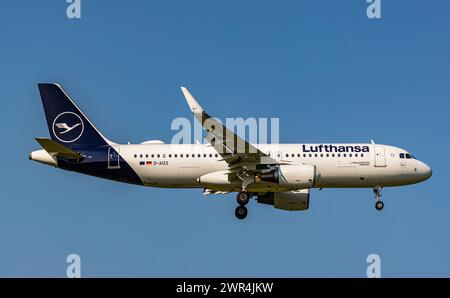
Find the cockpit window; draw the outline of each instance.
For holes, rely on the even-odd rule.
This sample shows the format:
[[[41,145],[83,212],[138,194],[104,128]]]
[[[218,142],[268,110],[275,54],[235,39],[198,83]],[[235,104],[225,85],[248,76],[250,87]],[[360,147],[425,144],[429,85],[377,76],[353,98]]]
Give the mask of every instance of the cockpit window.
[[[414,159],[416,158],[412,155],[407,153],[405,155],[407,159]]]
[[[404,153],[400,153],[400,158],[403,159],[405,158],[405,154]]]

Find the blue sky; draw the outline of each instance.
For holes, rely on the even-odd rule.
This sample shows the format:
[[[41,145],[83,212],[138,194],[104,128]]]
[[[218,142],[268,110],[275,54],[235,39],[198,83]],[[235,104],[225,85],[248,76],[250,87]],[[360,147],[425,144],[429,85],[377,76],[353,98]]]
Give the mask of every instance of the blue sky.
[[[378,253],[382,261],[382,276],[450,276],[450,261],[448,172],[450,75],[450,3],[445,0],[382,1],[382,20],[369,20],[366,16],[366,0],[278,1],[153,1],[82,0],[82,20],[69,20],[65,13],[67,5],[64,0],[7,0],[0,3],[0,81],[2,152],[0,227],[0,276],[65,276],[67,254],[76,253],[82,257],[82,276],[187,276],[365,277],[367,255]],[[170,140],[173,134],[169,127],[175,117],[191,117],[178,87],[186,85],[212,115],[219,117],[280,117],[280,142],[377,142],[406,148],[433,167],[434,177],[422,184],[383,190],[385,208],[382,213],[375,211],[371,189],[329,189],[313,192],[309,212],[289,213],[251,202],[247,221],[234,219],[235,198],[231,195],[204,198],[199,190],[177,190],[155,189],[115,183],[59,170],[28,161],[28,153],[39,148],[33,137],[49,136],[37,88],[37,82],[60,82],[88,116],[106,136],[118,142],[140,142],[152,139]]]

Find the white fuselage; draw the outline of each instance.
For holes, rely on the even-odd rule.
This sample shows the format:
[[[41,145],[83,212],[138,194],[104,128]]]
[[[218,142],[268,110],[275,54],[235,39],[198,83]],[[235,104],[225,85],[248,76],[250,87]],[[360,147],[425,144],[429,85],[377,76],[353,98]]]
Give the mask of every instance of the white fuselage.
[[[254,146],[280,163],[314,165],[320,174],[320,178],[315,182],[314,187],[318,188],[392,186],[397,186],[411,184],[423,181],[431,176],[431,168],[424,163],[414,158],[400,158],[402,153],[407,154],[405,150],[387,145],[369,144],[261,144]],[[174,188],[185,188],[206,187],[199,183],[199,178],[209,173],[228,170],[228,165],[211,146],[198,144],[188,145],[156,144],[140,144],[138,145],[118,145],[114,147],[139,176],[146,186]],[[270,186],[269,190],[263,185],[252,185],[248,187],[248,191],[284,191],[290,189]],[[225,191],[240,191],[240,185],[224,185],[215,187]],[[115,160],[109,160],[110,165],[114,166]]]

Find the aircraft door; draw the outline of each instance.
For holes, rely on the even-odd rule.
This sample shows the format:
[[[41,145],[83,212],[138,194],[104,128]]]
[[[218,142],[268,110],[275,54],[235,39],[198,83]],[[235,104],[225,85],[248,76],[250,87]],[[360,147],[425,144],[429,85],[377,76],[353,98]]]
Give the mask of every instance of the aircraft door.
[[[385,150],[384,146],[375,146],[375,167],[386,167],[386,161]]]
[[[119,153],[120,151],[120,147],[116,146],[114,147],[109,147],[108,152],[108,169],[120,169],[120,157]]]

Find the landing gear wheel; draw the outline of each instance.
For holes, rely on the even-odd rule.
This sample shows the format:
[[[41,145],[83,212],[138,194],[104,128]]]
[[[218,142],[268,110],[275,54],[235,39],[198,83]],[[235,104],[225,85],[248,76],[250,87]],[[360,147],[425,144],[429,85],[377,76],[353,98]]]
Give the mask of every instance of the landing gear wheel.
[[[238,204],[241,206],[244,206],[248,204],[249,203],[250,195],[246,192],[239,192],[237,195],[236,199]]]
[[[248,213],[248,209],[244,206],[238,206],[235,211],[235,215],[238,219],[242,220],[246,218]]]
[[[381,200],[381,193],[382,187],[380,186],[374,186],[373,189],[374,196],[376,201],[375,208],[379,211],[383,209],[384,208],[384,204]]]
[[[375,208],[379,211],[381,211],[384,207],[384,203],[381,201],[377,201],[375,205]]]

